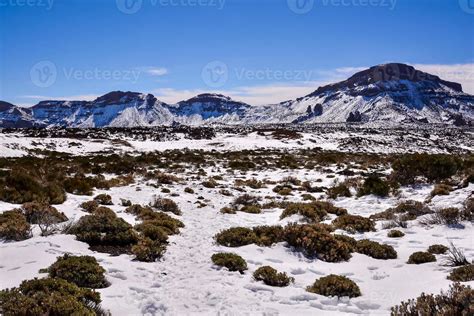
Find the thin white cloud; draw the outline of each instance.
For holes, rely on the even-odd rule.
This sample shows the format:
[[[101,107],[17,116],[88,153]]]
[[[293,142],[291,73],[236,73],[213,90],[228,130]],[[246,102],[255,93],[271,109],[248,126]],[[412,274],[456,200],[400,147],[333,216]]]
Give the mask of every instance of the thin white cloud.
[[[168,74],[168,70],[166,68],[160,67],[149,67],[144,69],[144,72],[152,76],[163,76],[167,74]]]
[[[442,79],[448,81],[456,82],[461,84],[463,88],[463,91],[470,94],[474,94],[474,63],[469,63],[465,64],[453,64],[449,65],[441,64],[412,64],[415,68],[421,70],[430,74],[439,76]]]

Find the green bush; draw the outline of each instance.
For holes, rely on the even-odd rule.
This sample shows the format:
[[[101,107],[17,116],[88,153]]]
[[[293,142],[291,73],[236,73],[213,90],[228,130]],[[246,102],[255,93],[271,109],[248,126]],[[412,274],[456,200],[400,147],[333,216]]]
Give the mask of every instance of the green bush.
[[[280,195],[285,196],[291,195],[293,189],[291,185],[277,185],[273,188],[273,192],[274,192]]]
[[[61,279],[46,278],[23,281],[19,287],[0,291],[0,312],[4,315],[104,315],[108,315],[100,308],[100,294],[89,289],[79,287],[74,284]]]
[[[31,229],[30,225],[25,217],[20,210],[16,210],[6,211],[0,214],[0,239],[19,241],[27,239],[31,237]]]
[[[364,254],[373,258],[386,260],[389,259],[397,259],[397,253],[392,246],[378,243],[367,239],[357,241],[356,251],[359,253]]]
[[[474,264],[469,264],[453,269],[451,272],[448,277],[449,280],[457,282],[465,282],[474,281]]]
[[[372,194],[382,197],[385,197],[389,195],[390,190],[390,186],[388,182],[380,178],[379,176],[375,175],[369,175],[365,180],[362,186],[358,191],[356,195],[361,196]]]
[[[290,224],[284,228],[284,238],[288,245],[295,248],[296,250],[301,251],[310,258],[315,257],[327,262],[337,262],[349,260],[351,256],[350,247],[344,242],[337,239],[326,230],[314,225],[304,225]]]
[[[335,199],[338,197],[351,197],[352,195],[349,188],[346,184],[342,183],[332,187],[327,190],[327,194],[329,198]]]
[[[349,298],[361,296],[361,292],[359,288],[355,282],[344,276],[341,276],[332,274],[321,278],[315,281],[313,285],[307,287],[307,291],[313,293],[321,295],[330,297],[334,296],[341,297],[349,297]]]
[[[94,200],[90,201],[87,201],[80,204],[80,206],[83,210],[85,212],[89,213],[93,213],[99,206],[98,202]]]
[[[76,177],[71,178],[67,178],[64,182],[64,189],[69,193],[79,195],[92,195],[93,191],[93,187],[90,180],[86,177],[79,175],[74,176]]]
[[[157,241],[161,243],[166,243],[168,239],[168,233],[166,227],[161,226],[157,221],[152,221],[148,220],[138,224],[133,227],[144,236],[154,241]]]
[[[236,254],[232,253],[218,253],[212,255],[211,259],[214,264],[218,266],[226,267],[229,271],[238,271],[242,274],[246,269],[247,271],[247,264],[245,260],[240,256]]]
[[[100,266],[95,258],[91,256],[72,256],[67,254],[57,258],[56,262],[51,265],[48,269],[49,276],[52,278],[59,278],[75,284],[80,287],[93,288],[103,288],[109,285],[105,278],[105,270]]]
[[[101,205],[113,205],[112,198],[110,195],[106,194],[100,194],[95,197],[94,196],[94,201]]]
[[[324,209],[319,207],[314,203],[290,203],[284,210],[279,218],[281,219],[297,214],[303,216],[307,222],[312,223],[317,223],[325,219],[327,215],[327,213]]]
[[[294,278],[290,277],[284,272],[279,272],[275,269],[269,266],[262,266],[256,270],[253,274],[253,278],[257,281],[263,281],[266,285],[280,287],[284,287],[289,285],[290,283],[294,282]]]
[[[421,264],[430,262],[434,262],[436,261],[436,257],[432,254],[428,252],[416,252],[412,254],[411,254],[407,263],[410,264]]]
[[[136,243],[138,239],[137,233],[133,230],[132,226],[122,219],[117,217],[114,212],[104,208],[104,213],[95,212],[94,214],[81,217],[78,222],[73,225],[69,231],[69,233],[76,235],[77,239],[87,243],[91,246],[110,246],[117,251],[117,248],[123,247],[127,248]]]
[[[252,229],[255,234],[257,238],[256,240],[256,244],[260,246],[270,246],[276,243],[284,241],[283,240],[283,234],[284,230],[283,227],[279,226],[257,226]]]
[[[194,190],[192,188],[188,187],[184,188],[184,191],[185,193],[194,194]]]
[[[174,218],[165,213],[152,211],[148,213],[143,213],[139,218],[145,223],[151,224],[155,226],[160,227],[164,230],[165,233],[169,235],[178,234],[180,228],[184,227],[184,224],[180,221]]]
[[[421,176],[426,178],[429,182],[445,180],[456,174],[457,171],[461,169],[462,163],[459,159],[450,155],[412,154],[414,155],[405,155],[396,160],[392,165],[393,170],[392,177],[401,184],[413,184],[416,178]]]
[[[429,247],[427,251],[432,254],[445,254],[449,249],[448,247],[440,244],[436,244],[429,246]]]
[[[135,256],[136,260],[144,262],[154,262],[162,256],[166,249],[165,245],[159,241],[153,240],[147,237],[139,239],[138,243],[133,246],[131,250]]]
[[[349,236],[346,235],[336,234],[331,235],[337,240],[338,240],[346,244],[351,252],[353,252],[356,250],[357,242],[355,239]]]
[[[181,215],[182,213],[178,206],[173,200],[166,198],[155,197],[153,203],[152,201],[151,206],[161,211],[166,212],[170,212],[176,215]]]
[[[257,237],[253,230],[248,228],[242,227],[234,227],[222,231],[215,235],[215,239],[218,244],[229,247],[238,247],[248,245],[257,242]]]
[[[347,231],[351,233],[361,233],[366,232],[375,231],[375,223],[371,219],[356,215],[351,215],[343,215],[333,220],[332,224],[338,229],[342,229]]]
[[[60,223],[68,220],[67,216],[64,213],[60,212],[55,208],[46,203],[34,202],[29,202],[22,205],[23,212],[26,217],[27,221],[31,224],[41,224],[47,221],[54,223]]]
[[[471,287],[462,285],[458,283],[453,283],[448,291],[448,292],[435,295],[422,293],[417,299],[411,299],[396,306],[391,308],[391,315],[396,316],[441,315],[445,316],[454,315],[467,316],[473,314],[474,291]]]
[[[392,230],[388,232],[387,237],[392,238],[399,238],[404,236],[405,235],[402,231],[398,230]]]
[[[28,202],[41,202],[51,204],[62,204],[66,199],[66,194],[58,182],[45,182],[35,176],[31,175],[29,171],[21,169],[10,171],[3,181],[0,181],[0,200],[11,203],[18,204],[22,204]]]

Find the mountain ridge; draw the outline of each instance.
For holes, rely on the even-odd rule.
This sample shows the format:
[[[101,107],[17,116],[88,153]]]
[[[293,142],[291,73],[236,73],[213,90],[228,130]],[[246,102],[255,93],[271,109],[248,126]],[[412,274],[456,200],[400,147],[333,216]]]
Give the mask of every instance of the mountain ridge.
[[[374,66],[356,73],[347,79],[339,82],[319,87],[308,95],[276,104],[253,106],[221,94],[211,93],[203,93],[189,99],[172,104],[168,104],[157,99],[154,95],[128,91],[112,91],[99,97],[92,101],[75,101],[45,100],[27,109],[0,100],[0,127],[48,127],[52,126],[71,127],[123,127],[169,125],[177,123],[191,125],[210,124],[214,123],[227,124],[290,123],[298,124],[352,122],[431,123],[444,123],[456,125],[474,125],[474,96],[464,93],[461,84],[444,80],[436,76],[420,71],[409,65],[397,63],[391,63]]]

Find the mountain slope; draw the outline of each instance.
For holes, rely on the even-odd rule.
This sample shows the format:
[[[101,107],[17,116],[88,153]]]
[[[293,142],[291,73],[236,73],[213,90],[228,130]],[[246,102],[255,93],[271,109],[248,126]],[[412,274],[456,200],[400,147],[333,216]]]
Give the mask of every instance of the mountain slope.
[[[93,101],[43,101],[30,108],[22,108],[6,102],[0,102],[0,127],[41,127],[54,126],[77,127],[124,127],[169,125],[176,123],[195,125],[218,123],[223,124],[290,123],[298,124],[348,122],[389,122],[393,124],[406,123],[444,123],[458,125],[474,125],[474,97],[463,92],[460,84],[443,80],[438,77],[420,71],[409,65],[393,63],[375,66],[355,74],[344,81],[320,87],[312,93],[304,97],[272,105],[254,106],[233,100],[225,95],[207,93],[173,104],[166,104],[156,99],[153,95],[130,92],[114,91],[100,97]]]

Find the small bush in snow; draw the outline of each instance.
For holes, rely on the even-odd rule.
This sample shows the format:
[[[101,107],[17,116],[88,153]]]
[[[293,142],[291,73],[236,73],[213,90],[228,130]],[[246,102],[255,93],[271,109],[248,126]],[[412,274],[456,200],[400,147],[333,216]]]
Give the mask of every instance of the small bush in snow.
[[[108,313],[102,310],[100,306],[101,299],[99,293],[85,288],[81,288],[74,284],[61,279],[54,278],[47,278],[43,279],[36,279],[24,281],[18,287],[0,291],[0,310],[3,315],[108,315]]]
[[[452,226],[459,225],[461,220],[461,214],[458,208],[445,208],[443,209],[437,210],[434,214],[427,218],[422,221],[422,224],[435,225],[445,225]]]
[[[125,207],[128,207],[132,205],[132,202],[130,200],[124,199],[120,199],[121,201],[121,205]]]
[[[170,212],[176,215],[181,215],[182,213],[177,204],[172,200],[167,198],[155,197],[151,204],[152,207],[164,212]]]
[[[269,266],[262,266],[256,270],[253,274],[253,278],[257,281],[263,281],[266,285],[280,287],[284,287],[289,285],[290,283],[294,282],[294,278],[290,277],[284,272],[279,272],[275,269]]]
[[[372,231],[375,231],[375,223],[371,219],[356,215],[351,215],[347,214],[349,215],[344,215],[340,216],[334,220],[333,219],[333,224],[336,228],[345,230],[351,233],[360,233]]]
[[[194,190],[192,188],[188,187],[184,188],[184,191],[185,193],[194,194]]]
[[[218,185],[217,181],[215,179],[211,178],[207,180],[202,182],[201,184],[205,187],[208,188],[216,188]]]
[[[67,216],[64,213],[60,212],[55,208],[46,203],[33,202],[29,202],[22,205],[22,210],[26,217],[27,221],[31,224],[37,224],[41,232],[41,236],[47,236],[52,234],[59,230],[58,224],[64,222],[68,220]]]
[[[436,257],[432,254],[428,252],[416,252],[412,254],[411,254],[409,258],[407,263],[410,264],[421,264],[430,262],[434,262],[436,261]]]
[[[146,262],[154,262],[162,256],[166,249],[165,245],[159,241],[153,240],[147,237],[143,237],[138,240],[138,243],[133,246],[131,250],[135,256],[136,260]]]
[[[289,224],[284,230],[284,238],[288,245],[295,248],[295,249],[303,252],[307,257],[316,257],[323,261],[334,262],[347,261],[351,256],[351,252],[350,247],[344,242],[337,239],[326,230],[314,225],[305,225]]]
[[[448,247],[440,244],[436,244],[429,246],[429,247],[427,251],[432,254],[445,254],[449,249]]]
[[[355,239],[349,236],[346,235],[336,234],[331,235],[337,240],[338,240],[346,244],[350,250],[352,252],[354,252],[356,250],[357,242]]]
[[[113,205],[112,198],[110,195],[106,194],[100,194],[95,197],[94,196],[94,201],[101,205]]]
[[[402,231],[398,230],[392,230],[388,232],[387,237],[392,238],[399,238],[404,236],[405,235]]]
[[[257,214],[261,212],[261,206],[259,203],[259,198],[255,196],[247,194],[243,194],[243,195],[236,197],[231,204],[231,207],[235,212],[238,211],[255,214]]]
[[[447,278],[452,281],[459,282],[465,282],[474,281],[474,264],[469,264],[453,269]]]
[[[283,240],[283,234],[284,230],[283,227],[279,226],[257,226],[252,229],[256,236],[257,237],[256,244],[260,246],[270,246],[273,244],[284,241]]]
[[[450,185],[444,184],[436,184],[433,190],[431,191],[430,196],[433,197],[437,195],[449,195],[452,190],[452,188]]]
[[[281,219],[297,214],[303,216],[307,222],[312,223],[317,223],[325,219],[327,215],[326,209],[325,210],[314,203],[290,203],[284,210],[279,218]]]
[[[453,283],[447,293],[442,292],[437,295],[422,293],[417,299],[411,299],[396,306],[391,308],[391,316],[434,315],[472,315],[473,311],[474,291],[471,287],[461,285],[458,283]]]
[[[144,222],[138,224],[133,227],[145,237],[149,238],[154,241],[158,241],[162,243],[166,243],[168,239],[168,232],[165,227],[158,225],[159,223],[152,221],[146,220],[148,221],[142,221]]]
[[[239,271],[237,272],[243,273],[246,269],[247,271],[247,264],[245,260],[240,256],[236,254],[232,253],[218,253],[212,255],[211,259],[214,264],[218,266],[226,267],[229,271]]]
[[[365,180],[361,188],[360,187],[357,193],[358,196],[362,196],[372,194],[382,197],[384,197],[388,196],[390,191],[390,187],[389,183],[385,180],[376,175],[369,175]]]
[[[344,276],[341,276],[332,274],[321,278],[315,281],[313,285],[307,287],[307,291],[313,293],[321,295],[330,297],[334,296],[341,297],[356,297],[361,296],[361,292],[359,288],[355,282]]]
[[[20,210],[16,210],[6,211],[0,214],[0,239],[19,241],[27,239],[31,237],[31,228],[24,214]]]
[[[80,207],[86,212],[89,213],[93,213],[99,206],[98,202],[94,200],[90,201],[88,201],[81,203]]]
[[[352,195],[349,188],[346,184],[342,183],[340,183],[328,189],[327,194],[329,198],[335,199],[338,197],[351,197]]]
[[[215,235],[215,239],[218,244],[229,247],[238,247],[248,245],[257,242],[257,237],[253,230],[248,228],[242,227],[234,227],[222,231]]]
[[[465,256],[463,251],[459,248],[455,247],[455,245],[451,243],[450,247],[448,250],[448,256],[446,260],[446,264],[453,267],[467,265],[469,264],[469,262]]]
[[[57,258],[56,262],[54,263],[47,269],[50,277],[63,279],[67,281],[75,284],[80,287],[93,288],[103,288],[109,285],[105,278],[105,269],[102,268],[94,257],[90,256],[72,256],[67,254]]]
[[[397,259],[397,253],[392,246],[378,243],[367,239],[357,241],[356,251],[359,253],[364,254],[373,258],[386,260],[389,259]]]

